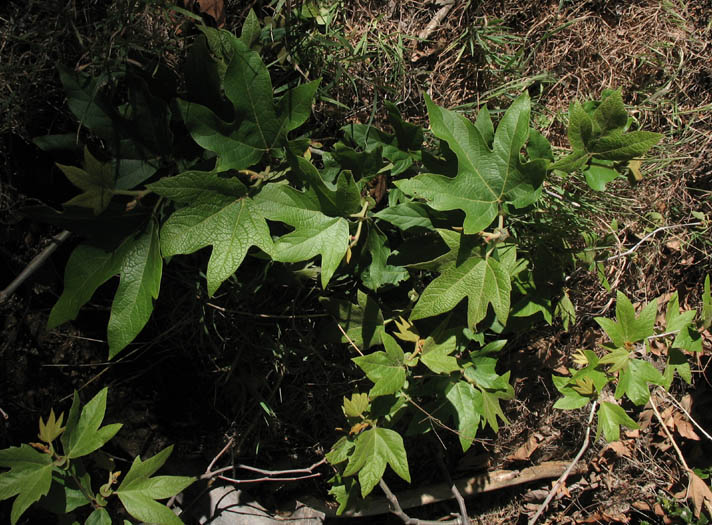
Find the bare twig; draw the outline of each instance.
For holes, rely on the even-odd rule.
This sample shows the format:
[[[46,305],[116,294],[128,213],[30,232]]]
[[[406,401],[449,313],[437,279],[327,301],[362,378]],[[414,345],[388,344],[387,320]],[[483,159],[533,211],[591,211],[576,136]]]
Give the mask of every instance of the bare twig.
[[[465,497],[470,497],[487,492],[545,479],[555,478],[571,466],[569,462],[559,461],[551,461],[520,470],[503,470],[488,472],[454,481],[458,491]],[[408,509],[454,499],[450,484],[442,483],[434,485],[405,490],[396,495],[402,509]],[[353,509],[348,509],[342,513],[340,517],[361,517],[372,516],[389,513],[391,509],[391,503],[385,498],[370,497]],[[323,512],[330,517],[336,516],[335,509],[314,498],[304,498],[303,501],[312,507]],[[578,473],[583,470],[575,466],[572,472]]]
[[[219,479],[236,485],[245,484],[269,482],[282,482],[295,481],[319,477],[323,474],[320,473],[312,473],[304,476],[284,477],[273,477],[265,476],[260,478],[248,479],[236,479],[220,475],[216,476]]]
[[[439,452],[436,456],[440,469],[447,482],[450,486],[450,489],[458,505],[463,525],[469,524],[469,517],[465,501],[456,484],[453,482],[442,456]]]
[[[655,414],[665,433],[670,441],[680,460],[686,472],[691,471],[682,453],[672,435],[667,427],[664,422],[659,412],[655,402],[651,395],[649,402]]]
[[[710,440],[712,440],[712,436],[702,428],[686,409],[668,392],[662,388],[658,386],[658,391],[664,392],[669,398],[687,417],[698,430],[706,437]]]
[[[405,513],[400,504],[397,497],[393,493],[382,478],[379,482],[379,486],[384,493],[391,507],[391,512],[402,520],[405,525],[421,525],[450,524],[455,525],[460,524],[460,520],[441,521],[421,520],[416,518],[412,518]]]
[[[436,13],[432,20],[428,24],[418,35],[418,38],[426,41],[435,30],[442,22],[455,4],[455,0],[444,0],[436,3],[442,6]]]
[[[45,263],[46,261],[57,248],[60,245],[70,237],[71,232],[64,230],[52,239],[49,245],[44,248],[38,255],[34,257],[18,276],[4,289],[0,293],[0,303],[5,301],[15,292],[17,288]]]
[[[3,419],[7,421],[9,418],[8,414],[1,408],[0,409],[0,415],[2,415]]]
[[[337,327],[347,340],[360,356],[364,355],[362,352],[355,343],[350,337],[340,324],[340,323],[336,322]]]
[[[565,481],[589,445],[591,425],[598,403],[597,401],[593,401],[587,424],[584,441],[579,451],[576,456],[556,482],[550,491],[546,498],[532,518],[528,521],[529,525],[534,525],[543,512],[545,511],[548,505],[556,494],[559,488]]]
[[[620,258],[625,257],[635,252],[645,241],[659,232],[671,229],[683,227],[693,226],[697,226],[703,224],[700,222],[692,222],[694,223],[689,223],[665,226],[660,227],[647,234],[630,249],[622,253],[609,257],[605,260],[606,262]]]

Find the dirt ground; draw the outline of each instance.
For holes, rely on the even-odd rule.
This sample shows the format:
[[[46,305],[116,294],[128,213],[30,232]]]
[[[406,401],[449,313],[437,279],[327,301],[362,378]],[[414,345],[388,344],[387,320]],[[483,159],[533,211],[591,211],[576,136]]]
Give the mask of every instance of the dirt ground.
[[[582,218],[603,236],[617,219],[616,241],[622,253],[659,225],[673,226],[643,241],[633,256],[614,259],[604,267],[608,282],[640,304],[679,291],[681,308],[700,308],[701,283],[712,270],[710,220],[712,209],[712,7],[706,1],[537,1],[489,0],[455,3],[438,19],[445,3],[410,0],[343,0],[334,22],[353,47],[365,41],[373,54],[368,60],[350,61],[342,74],[334,66],[347,57],[344,49],[305,59],[303,74],[309,78],[325,75],[339,106],[320,100],[313,111],[324,137],[333,136],[344,122],[383,121],[372,101],[385,98],[397,99],[405,118],[425,123],[424,91],[442,106],[474,112],[482,102],[495,110],[523,88],[535,99],[537,125],[555,146],[564,145],[566,112],[571,101],[595,98],[606,88],[620,88],[642,129],[664,133],[664,143],[643,166],[644,180],[635,186],[617,180],[606,194],[590,198],[598,212]],[[319,461],[338,435],[331,422],[341,421],[340,399],[352,391],[348,354],[321,336],[330,328],[316,292],[295,278],[273,274],[265,285],[261,265],[248,262],[228,289],[212,299],[193,275],[205,253],[172,261],[152,320],[133,345],[115,361],[107,362],[106,327],[114,284],[104,285],[75,321],[50,332],[45,328],[49,311],[61,292],[63,268],[76,240],[70,239],[8,299],[0,304],[0,449],[35,438],[38,417],[68,408],[74,389],[87,399],[105,385],[110,391],[107,421],[125,424],[107,450],[119,463],[153,454],[170,443],[177,445],[169,471],[199,476],[231,437],[231,460],[271,470],[305,467]],[[566,332],[559,324],[520,334],[500,361],[511,373],[517,399],[504,406],[509,422],[497,435],[484,433],[463,458],[452,435],[441,437],[449,447],[442,461],[453,480],[488,471],[523,469],[554,460],[572,460],[584,441],[588,410],[566,412],[551,408],[558,395],[551,382],[551,372],[570,366],[573,353],[601,338],[593,317],[613,315],[613,297],[592,273],[581,268],[566,282],[578,319]],[[71,65],[81,64],[82,54],[70,45],[53,50],[21,49],[19,37],[34,38],[29,24],[52,14],[50,7],[20,8],[15,3],[5,10],[0,60],[46,61],[34,78],[4,74],[2,89],[25,89],[0,135],[0,288],[5,288],[60,230],[24,218],[22,207],[41,201],[56,205],[71,197],[71,188],[62,189],[52,159],[29,142],[33,136],[72,129],[51,61],[63,58]],[[648,407],[637,413],[642,429],[625,433],[620,443],[593,442],[578,463],[582,469],[560,489],[539,523],[701,523],[682,513],[686,475],[667,434]],[[704,333],[704,350],[693,357],[693,385],[676,380],[669,393],[654,396],[667,426],[691,468],[710,469],[712,444],[684,415],[681,404],[707,432],[712,431],[712,334]],[[551,490],[553,478],[469,498],[466,505],[473,524],[525,523]],[[327,502],[327,468],[320,477],[292,483],[250,485],[250,493],[268,509],[305,496]],[[434,444],[423,442],[412,461],[413,488],[437,482],[440,470],[427,452]],[[238,30],[251,3],[265,17],[271,8],[259,2],[225,3],[225,27]],[[459,512],[452,501],[413,510],[413,516],[435,520]],[[393,515],[373,518],[332,520],[336,523],[401,523]],[[297,45],[292,51],[295,63],[310,50]],[[395,491],[408,488],[393,481]],[[274,304],[291,306],[275,312]],[[0,516],[10,507],[2,501]]]

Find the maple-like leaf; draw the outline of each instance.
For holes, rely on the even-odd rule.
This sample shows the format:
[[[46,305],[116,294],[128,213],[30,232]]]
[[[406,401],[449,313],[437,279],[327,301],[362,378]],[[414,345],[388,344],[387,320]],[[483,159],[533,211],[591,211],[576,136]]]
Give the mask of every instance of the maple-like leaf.
[[[409,274],[405,268],[388,264],[388,258],[391,254],[391,250],[387,245],[387,240],[385,236],[375,228],[371,228],[368,233],[366,244],[366,249],[370,252],[371,258],[371,262],[362,274],[361,279],[365,286],[375,291],[384,286],[390,284],[395,285],[409,278]]]
[[[202,147],[218,154],[217,169],[223,171],[230,169],[245,169],[259,162],[263,155],[272,149],[287,146],[287,133],[303,124],[310,115],[312,99],[319,83],[319,79],[289,90],[280,100],[274,101],[271,80],[267,69],[258,53],[251,50],[244,41],[225,32],[219,32],[219,36],[225,38],[231,52],[231,58],[224,76],[224,93],[233,106],[234,121],[226,123],[210,109],[200,104],[179,100],[178,105],[191,136]]]
[[[158,235],[158,227],[152,219],[143,233],[127,237],[116,250],[108,252],[90,245],[81,244],[73,251],[65,268],[64,291],[50,313],[48,324],[48,330],[76,318],[80,309],[92,296],[98,287],[116,275],[120,274],[120,281],[113,301],[108,328],[109,357],[112,358],[132,341],[145,326],[153,310],[153,301],[159,294],[163,263],[160,253]]]
[[[64,206],[78,206],[92,209],[95,215],[102,213],[108,206],[114,194],[115,178],[114,168],[111,163],[100,163],[85,146],[84,153],[84,169],[72,166],[56,164],[72,184],[84,192],[65,202]]]
[[[355,304],[347,300],[342,300],[327,298],[320,299],[345,333],[345,336],[340,330],[336,330],[341,341],[345,343],[353,342],[359,349],[366,350],[380,343],[383,331],[384,317],[377,302],[367,294],[359,290],[356,297],[357,303]]]
[[[445,396],[452,406],[457,416],[458,434],[459,439],[463,452],[467,451],[473,443],[480,422],[480,418],[483,411],[483,402],[482,393],[471,384],[465,381],[458,381],[455,383],[449,383],[445,391]]]
[[[80,403],[78,393],[74,393],[73,402],[67,420],[66,429],[61,438],[64,455],[71,459],[85,456],[99,449],[115,435],[121,428],[122,424],[113,424],[101,426],[105,414],[108,389],[106,387],[97,394],[79,411]]]
[[[672,348],[680,348],[689,351],[702,351],[702,337],[692,324],[697,314],[695,310],[690,310],[683,312],[679,312],[679,303],[678,294],[676,291],[669,300],[666,311],[666,332],[676,332],[675,338],[672,344]]]
[[[640,428],[635,421],[631,419],[619,405],[605,401],[602,401],[598,410],[598,426],[596,436],[598,440],[602,431],[606,440],[610,442],[619,440],[620,436],[620,425],[633,429]]]
[[[165,525],[181,525],[182,521],[167,507],[155,500],[170,498],[179,493],[194,482],[196,478],[179,476],[159,476],[151,477],[165,462],[174,447],[170,446],[143,462],[139,456],[135,458],[128,472],[115,492],[128,513],[135,518],[144,522]]]
[[[410,482],[410,476],[407,458],[402,438],[397,432],[384,428],[377,427],[366,430],[357,436],[355,443],[355,448],[343,473],[344,478],[358,473],[358,478],[361,488],[361,494],[363,498],[370,493],[383,476],[387,464],[405,481]]]
[[[509,314],[511,286],[511,278],[505,267],[493,257],[480,257],[474,254],[463,262],[446,265],[441,274],[426,287],[409,317],[414,320],[441,314],[452,310],[465,297],[468,301],[468,326],[472,328],[487,315],[487,306],[491,304],[498,319],[504,324]]]
[[[625,394],[632,402],[639,406],[645,405],[649,399],[649,383],[663,385],[665,381],[662,374],[649,362],[638,359],[630,359],[625,367],[620,370],[618,381],[615,393],[615,397],[619,399]]]
[[[263,189],[255,198],[259,205],[260,212],[269,220],[280,221],[293,227],[294,231],[282,236],[275,242],[272,255],[275,260],[282,262],[296,262],[309,260],[318,255],[321,256],[321,285],[326,287],[347,252],[349,241],[349,228],[347,220],[342,217],[332,217],[323,213],[318,196],[312,188],[301,192],[286,185],[272,184]]]
[[[594,319],[604,330],[617,347],[623,347],[626,343],[632,344],[642,340],[654,334],[654,327],[657,310],[657,302],[655,300],[645,306],[637,317],[634,308],[631,302],[621,291],[617,292],[616,313],[617,322],[607,318],[598,317]]]
[[[366,375],[374,384],[369,393],[371,397],[381,396],[396,393],[403,387],[406,378],[405,363],[405,357],[403,351],[394,338],[384,332],[381,337],[385,350],[354,358],[353,361],[363,370]]]
[[[251,246],[256,246],[270,254],[272,250],[272,242],[268,225],[255,203],[247,194],[247,188],[236,178],[223,178],[214,173],[194,171],[188,171],[173,177],[165,178],[148,186],[151,190],[162,196],[186,205],[173,213],[163,225],[161,232],[161,248],[163,255],[167,257],[178,254],[189,254],[208,246],[213,247],[206,274],[209,295],[213,295],[220,285],[237,270]]]
[[[48,493],[52,482],[52,473],[54,466],[52,458],[49,454],[38,451],[26,444],[22,444],[21,446],[0,450],[0,468],[7,468],[11,470],[0,473],[0,501],[17,496],[13,503],[10,515],[10,524],[15,525],[28,507]]]
[[[464,233],[469,234],[477,233],[487,228],[498,214],[501,206],[505,202],[521,208],[538,199],[541,184],[546,173],[547,162],[544,158],[524,163],[520,153],[527,140],[529,132],[530,102],[528,95],[524,93],[515,100],[505,113],[494,134],[492,123],[486,108],[482,109],[475,125],[459,114],[439,107],[425,96],[433,134],[446,142],[458,158],[458,174],[454,177],[431,174],[423,174],[411,179],[397,181],[396,185],[407,194],[425,199],[432,208],[442,211],[459,209],[465,211]]]
[[[621,92],[617,90],[608,93],[590,116],[579,102],[572,103],[569,113],[568,137],[573,150],[570,154],[554,163],[551,167],[568,173],[587,165],[592,160],[597,161],[599,166],[592,166],[586,170],[586,181],[594,190],[603,191],[606,183],[619,175],[606,161],[627,161],[643,155],[662,139],[662,134],[643,131],[626,132],[628,117],[622,99]]]

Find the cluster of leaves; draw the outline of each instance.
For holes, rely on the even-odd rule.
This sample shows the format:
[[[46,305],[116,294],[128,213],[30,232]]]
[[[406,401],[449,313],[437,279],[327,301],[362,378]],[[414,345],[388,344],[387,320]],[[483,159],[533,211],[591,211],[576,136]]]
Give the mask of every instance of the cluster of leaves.
[[[643,406],[649,401],[649,385],[658,385],[667,390],[671,385],[675,371],[687,383],[691,383],[691,371],[685,352],[698,352],[702,350],[702,339],[698,329],[708,328],[712,322],[712,298],[710,294],[710,280],[708,275],[703,294],[703,311],[700,317],[695,310],[680,311],[677,291],[672,295],[667,304],[664,326],[656,332],[657,300],[647,304],[637,316],[633,305],[625,295],[617,292],[616,320],[600,317],[595,319],[611,341],[603,345],[599,354],[591,350],[580,350],[574,359],[580,368],[571,368],[568,376],[553,376],[553,383],[563,396],[553,407],[563,409],[578,409],[593,401],[600,402],[597,411],[598,423],[597,438],[602,433],[609,442],[619,440],[621,425],[631,429],[639,428],[636,423],[617,402],[624,396],[636,406]],[[667,342],[667,362],[662,372],[648,358],[649,343],[654,340]]]
[[[121,472],[114,470],[112,461],[99,450],[121,429],[121,424],[102,425],[106,409],[107,391],[106,387],[80,409],[79,395],[75,393],[65,426],[63,412],[57,418],[52,410],[46,421],[39,420],[39,443],[31,443],[0,450],[0,467],[10,470],[0,473],[0,501],[15,497],[9,521],[14,525],[28,508],[35,503],[58,515],[70,517],[76,524],[75,511],[89,505],[94,509],[83,522],[87,525],[110,525],[112,520],[107,508],[110,498],[116,496],[128,514],[139,520],[151,523],[180,525],[182,521],[167,507],[155,500],[171,498],[193,483],[194,478],[177,476],[152,476],[166,461],[173,450],[170,446],[144,462],[138,455],[119,483]],[[108,471],[108,481],[96,489],[92,481],[90,468]]]
[[[120,275],[108,325],[109,358],[117,356],[145,327],[159,294],[164,263],[170,257],[212,248],[205,275],[211,296],[251,256],[307,268],[318,258],[324,305],[342,324],[346,339],[363,354],[353,360],[374,386],[343,400],[349,431],[330,451],[327,459],[338,468],[333,491],[343,508],[354,495],[366,496],[383,476],[387,464],[404,480],[411,479],[402,434],[426,432],[431,425],[453,420],[463,451],[469,449],[479,429],[488,426],[496,432],[505,417],[499,402],[513,397],[508,372],[498,372],[496,354],[506,345],[506,334],[540,314],[550,323],[556,315],[568,322],[576,315],[563,289],[538,286],[536,258],[520,250],[510,220],[534,213],[548,174],[583,171],[591,187],[600,187],[600,166],[619,177],[625,164],[646,153],[662,136],[632,130],[619,91],[606,92],[602,102],[572,106],[568,121],[573,153],[557,161],[546,138],[530,126],[531,102],[526,92],[514,100],[495,125],[487,107],[481,109],[474,122],[425,98],[435,147],[426,146],[424,130],[403,120],[395,105],[387,104],[389,132],[361,124],[346,125],[340,141],[324,149],[314,138],[293,136],[307,121],[319,81],[275,88],[258,51],[266,31],[251,12],[239,36],[202,26],[186,60],[185,94],[156,88],[142,72],[124,71],[129,100],[115,105],[104,89],[105,80],[62,69],[61,76],[73,114],[100,140],[85,147],[83,168],[60,166],[66,177],[83,192],[66,203],[63,213],[35,209],[35,216],[58,223],[86,237],[67,261],[64,292],[50,314],[50,329],[74,318],[103,282]],[[609,374],[626,368],[631,386],[651,375],[649,368],[630,358]],[[66,135],[37,139],[48,150],[68,143]],[[340,296],[327,285],[336,280],[354,293]],[[634,385],[620,390],[636,397]]]

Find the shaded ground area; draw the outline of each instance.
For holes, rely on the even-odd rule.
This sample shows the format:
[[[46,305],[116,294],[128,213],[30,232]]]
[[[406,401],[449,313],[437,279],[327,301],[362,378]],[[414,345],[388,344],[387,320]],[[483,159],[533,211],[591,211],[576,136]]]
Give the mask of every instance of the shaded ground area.
[[[274,69],[273,76],[321,77],[326,96],[318,100],[312,120],[316,136],[328,144],[345,122],[384,122],[383,99],[394,101],[408,120],[425,123],[424,91],[443,107],[460,109],[472,118],[485,102],[495,114],[525,88],[534,97],[536,125],[556,147],[564,144],[566,110],[572,101],[596,98],[604,88],[621,88],[641,128],[665,134],[664,142],[643,165],[644,180],[634,185],[616,180],[599,194],[570,179],[551,180],[544,198],[551,210],[569,222],[545,227],[581,245],[580,231],[596,235],[611,257],[636,247],[629,255],[608,260],[602,269],[613,293],[605,288],[596,274],[581,266],[566,282],[578,319],[567,331],[559,324],[520,334],[509,345],[500,365],[511,370],[517,399],[504,408],[510,422],[497,435],[484,433],[464,458],[447,430],[433,437],[448,446],[442,458],[432,452],[439,446],[429,438],[411,444],[413,487],[443,482],[445,469],[452,478],[573,458],[584,439],[587,409],[569,412],[551,408],[558,395],[551,382],[551,372],[572,365],[573,352],[602,339],[594,316],[611,316],[616,289],[642,304],[661,296],[660,307],[678,290],[682,309],[699,308],[702,281],[712,270],[709,222],[712,206],[712,8],[696,3],[639,1],[525,2],[440,2],[357,0],[322,4],[325,19],[288,20],[284,39],[265,51],[276,58],[286,51],[292,57]],[[176,443],[172,472],[200,475],[229,438],[234,438],[231,460],[271,470],[305,467],[319,461],[337,438],[342,399],[361,378],[351,369],[351,350],[328,339],[334,328],[312,281],[252,260],[216,297],[208,298],[203,280],[195,277],[208,256],[203,252],[171,261],[150,325],[115,362],[106,362],[105,330],[114,284],[105,285],[74,322],[47,333],[47,314],[61,292],[63,267],[76,240],[65,243],[9,300],[1,304],[0,391],[0,449],[35,438],[38,416],[67,409],[75,388],[86,399],[107,384],[110,389],[108,420],[126,424],[108,450],[120,463]],[[52,2],[28,6],[12,1],[0,14],[0,97],[5,118],[0,131],[0,219],[1,287],[5,287],[59,231],[23,218],[21,208],[40,200],[56,206],[73,195],[49,157],[29,142],[34,136],[75,130],[54,67],[56,61],[91,71],[151,51],[171,67],[180,67],[182,43],[174,21],[158,7],[133,9],[128,3],[91,1],[69,9]],[[640,430],[627,433],[617,445],[596,441],[579,462],[587,468],[558,493],[541,523],[678,523],[686,477],[667,436],[648,408],[639,413]],[[693,356],[693,385],[675,381],[670,394],[656,398],[666,424],[691,466],[709,470],[712,446],[683,414],[680,403],[708,433],[712,428],[710,355],[712,335],[704,333],[704,352]],[[549,480],[468,499],[468,511],[474,523],[524,523],[551,489]],[[300,482],[252,485],[251,493],[267,508],[307,495],[325,502],[330,469],[322,468],[323,477]],[[238,32],[249,6],[227,1],[225,27]],[[458,512],[455,502],[433,504],[412,514],[432,519]],[[274,3],[251,2],[261,18],[274,15]],[[380,523],[399,523],[398,518],[383,516]],[[388,479],[396,492],[407,487]]]

